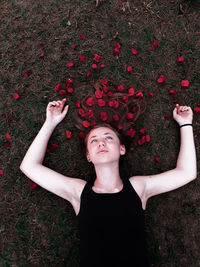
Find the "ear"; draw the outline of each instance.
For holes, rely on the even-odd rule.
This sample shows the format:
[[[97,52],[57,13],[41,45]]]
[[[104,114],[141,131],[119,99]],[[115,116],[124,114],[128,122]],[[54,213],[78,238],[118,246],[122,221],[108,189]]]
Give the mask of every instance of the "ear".
[[[90,157],[88,151],[86,153],[87,160],[90,162]]]
[[[125,145],[120,145],[120,155],[124,155],[126,152],[126,150]]]

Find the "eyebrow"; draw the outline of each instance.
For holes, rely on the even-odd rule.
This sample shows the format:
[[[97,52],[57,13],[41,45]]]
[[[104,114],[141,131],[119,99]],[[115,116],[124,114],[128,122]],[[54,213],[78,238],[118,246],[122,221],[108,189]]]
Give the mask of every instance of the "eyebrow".
[[[108,135],[108,134],[112,135],[112,133],[106,132],[108,133],[104,133],[104,135]],[[95,137],[97,136],[92,136],[90,139],[90,140]]]

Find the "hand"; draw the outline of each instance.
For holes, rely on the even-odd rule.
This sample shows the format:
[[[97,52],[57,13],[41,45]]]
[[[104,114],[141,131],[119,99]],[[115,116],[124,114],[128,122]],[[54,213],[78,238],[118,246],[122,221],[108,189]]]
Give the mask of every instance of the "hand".
[[[62,110],[64,105],[66,101],[66,98],[65,98],[61,101],[57,101],[49,102],[46,109],[46,121],[49,123],[53,124],[55,126],[61,122],[64,118],[66,115],[68,111],[69,105],[66,106],[62,112]]]
[[[179,106],[179,104],[176,104],[176,106],[173,111],[173,117],[177,122],[180,126],[187,123],[192,123],[193,117],[193,113],[192,109],[188,106]]]

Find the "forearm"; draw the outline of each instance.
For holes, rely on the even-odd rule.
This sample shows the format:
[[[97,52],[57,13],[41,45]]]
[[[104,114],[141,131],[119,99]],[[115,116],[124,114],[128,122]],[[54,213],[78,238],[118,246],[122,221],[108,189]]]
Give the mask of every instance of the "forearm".
[[[31,166],[34,164],[42,164],[46,151],[47,145],[50,137],[55,128],[55,126],[45,121],[42,127],[32,143],[27,152],[20,166],[20,169],[26,167]]]
[[[193,177],[193,175],[195,179],[197,175],[197,167],[196,152],[194,140],[193,131],[193,127],[189,126],[185,126],[181,128],[180,129],[180,135],[181,139],[180,150],[177,161],[177,163],[176,167],[184,171],[189,174]]]

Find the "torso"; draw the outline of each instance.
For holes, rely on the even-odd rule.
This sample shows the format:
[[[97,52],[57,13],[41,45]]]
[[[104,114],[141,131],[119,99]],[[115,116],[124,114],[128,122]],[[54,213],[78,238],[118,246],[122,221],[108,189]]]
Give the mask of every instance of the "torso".
[[[134,175],[133,177],[129,178],[129,180],[131,183],[134,189],[140,198],[141,200],[143,209],[145,210],[146,206],[146,201],[147,201],[143,196],[144,188],[143,184],[138,182],[138,180],[134,179]],[[85,185],[88,182],[83,180],[79,185],[79,187],[77,190],[77,198],[72,201],[71,203],[74,209],[76,215],[78,215],[80,208],[80,202],[81,194]],[[110,191],[109,192],[100,190],[97,187],[96,189],[93,185],[92,189],[94,192],[99,193],[116,193],[122,190],[123,186],[114,190]]]

